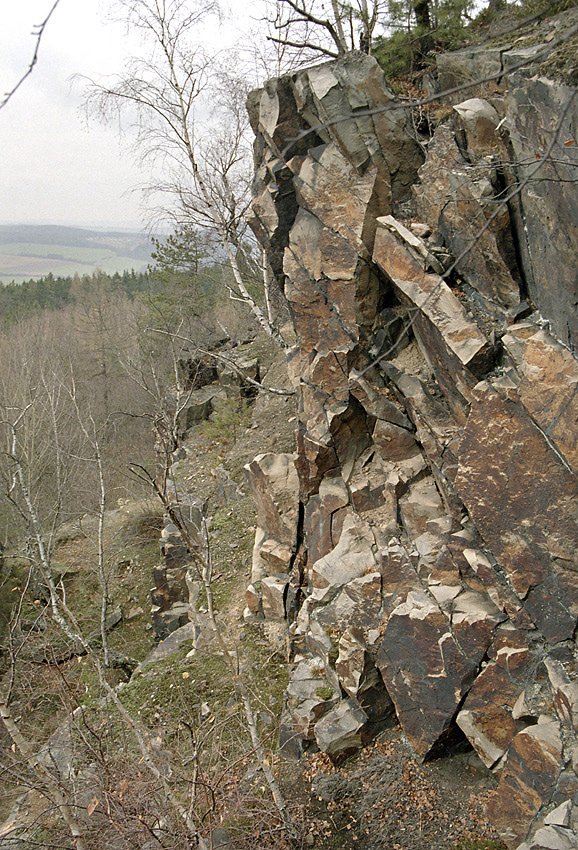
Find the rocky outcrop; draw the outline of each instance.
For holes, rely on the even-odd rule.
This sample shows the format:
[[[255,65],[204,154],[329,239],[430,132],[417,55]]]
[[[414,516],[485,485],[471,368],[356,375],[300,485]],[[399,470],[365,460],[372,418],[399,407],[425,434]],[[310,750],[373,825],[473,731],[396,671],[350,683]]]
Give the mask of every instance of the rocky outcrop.
[[[240,403],[249,404],[255,399],[260,378],[260,363],[258,357],[250,356],[227,338],[212,342],[209,353],[201,355],[184,347],[176,363],[179,387],[171,390],[164,401],[167,416],[158,418],[155,423],[157,457],[165,482],[165,494],[174,516],[166,514],[160,541],[161,562],[153,570],[154,586],[151,590],[151,611],[155,637],[162,642],[174,632],[187,626],[194,612],[187,583],[187,574],[192,562],[192,554],[178,526],[179,521],[186,528],[189,539],[198,542],[199,551],[204,553],[203,522],[206,506],[198,495],[194,484],[183,478],[180,465],[186,465],[188,452],[183,443],[190,429],[216,417],[229,402],[233,411]],[[245,494],[221,464],[211,471],[214,479],[216,503],[229,504]],[[268,557],[273,563],[291,559],[285,541],[295,537],[295,516],[290,516],[285,534],[276,548],[269,548]],[[262,526],[270,529],[273,523],[271,510],[265,510]],[[272,482],[270,478],[266,487],[261,486],[265,501],[271,501]],[[276,456],[270,456],[270,465],[275,468],[284,465]],[[255,611],[261,613],[260,596],[254,604]],[[279,616],[284,617],[284,609],[276,603]],[[251,466],[257,470],[259,458]],[[252,599],[250,588],[247,593],[248,599]]]
[[[314,743],[337,761],[396,718],[419,757],[443,755],[465,737],[500,783],[487,811],[511,848],[575,846],[578,809],[572,802],[578,789],[578,688],[575,635],[578,616],[577,402],[578,364],[572,352],[576,337],[576,183],[564,178],[576,164],[571,122],[577,120],[575,92],[529,67],[507,72],[506,48],[440,58],[439,81],[469,78],[474,62],[501,77],[492,88],[451,99],[451,115],[427,138],[417,138],[409,104],[396,102],[374,60],[358,54],[270,82],[248,100],[256,137],[253,228],[268,253],[293,319],[297,342],[288,366],[299,400],[296,456],[261,457],[248,467],[258,511],[252,583],[247,595],[247,616],[288,620],[292,669],[283,724],[285,741],[296,734],[304,746]],[[552,188],[556,159],[561,169]]]

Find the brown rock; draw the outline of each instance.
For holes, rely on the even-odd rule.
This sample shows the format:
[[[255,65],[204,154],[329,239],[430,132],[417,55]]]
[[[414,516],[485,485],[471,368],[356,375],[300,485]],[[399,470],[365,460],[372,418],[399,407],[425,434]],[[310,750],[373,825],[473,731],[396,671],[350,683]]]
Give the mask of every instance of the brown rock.
[[[506,619],[505,615],[497,608],[487,594],[470,590],[466,590],[455,598],[449,609],[449,614],[453,636],[464,655],[469,658],[478,658],[480,647],[488,648],[496,626]]]
[[[480,154],[495,149],[498,143],[495,131],[500,119],[496,109],[487,101],[480,98],[472,98],[455,105],[453,108],[458,115],[467,137],[468,147],[473,153]]]
[[[319,718],[337,704],[338,697],[325,676],[325,667],[320,658],[313,658],[300,661],[292,670],[289,684],[286,692],[287,696],[287,706],[293,718],[295,732],[305,739],[312,739],[314,727]]]
[[[405,429],[412,430],[412,424],[399,405],[392,400],[392,394],[390,390],[384,387],[374,385],[364,376],[359,376],[355,370],[350,375],[350,390],[370,415]]]
[[[345,691],[365,712],[369,720],[382,722],[387,718],[393,717],[394,707],[384,687],[383,681],[369,654],[366,650],[364,633],[357,626],[344,632],[339,641],[339,656],[335,665],[341,686]]]
[[[299,498],[299,488],[294,455],[270,453],[258,456],[245,467],[254,496],[257,514],[257,525],[267,532],[268,538],[293,549],[296,538]]]
[[[385,461],[390,460],[395,461],[407,459],[419,453],[420,449],[412,432],[391,422],[378,419],[373,430],[373,440],[381,456]]]
[[[266,620],[276,619],[279,620],[285,618],[286,614],[285,607],[285,597],[288,581],[276,576],[264,578],[261,583],[262,609]]]
[[[351,513],[345,520],[339,542],[332,551],[311,566],[311,580],[314,590],[314,597],[320,601],[328,601],[338,590],[349,582],[369,572],[375,571],[376,565],[376,559],[373,549],[375,544],[374,537],[369,526],[358,517]]]
[[[285,544],[282,544],[275,540],[267,539],[259,545],[259,553],[261,558],[267,566],[267,572],[274,575],[287,573],[290,569],[292,559],[294,555],[293,549]]]
[[[530,415],[551,439],[574,471],[578,473],[578,363],[567,348],[559,343],[547,330],[529,322],[511,326],[502,341],[507,353],[512,359],[520,380],[513,392]]]
[[[578,731],[578,682],[571,679],[564,665],[554,659],[548,658],[544,662],[547,671],[553,698],[554,707],[561,723],[572,726]]]
[[[576,269],[578,265],[575,178],[577,159],[577,146],[564,144],[574,138],[578,109],[573,86],[557,83],[540,73],[532,78],[518,77],[515,85],[509,85],[506,99],[509,130],[514,162],[520,163],[517,178],[523,187],[520,199],[520,224],[525,237],[520,240],[522,259],[530,296],[544,317],[550,321],[555,335],[572,349],[576,348],[578,337],[578,313],[576,309]],[[535,155],[548,128],[554,126],[558,128],[550,158],[545,158],[536,176],[539,180],[532,179],[536,168]],[[567,25],[564,13],[557,21],[558,26]]]
[[[380,227],[377,232],[373,259],[392,281],[404,300],[418,310],[414,319],[414,331],[436,374],[439,384],[448,400],[454,416],[460,421],[465,421],[464,407],[475,383],[474,375],[480,375],[490,368],[493,357],[491,346],[446,284],[438,275],[425,273],[421,263],[416,260],[398,237],[386,227]]]
[[[476,679],[457,718],[457,723],[467,736],[485,765],[491,768],[504,754],[522,725],[513,719],[513,709],[535,667],[535,662],[524,634],[518,631],[505,630],[496,639],[489,652],[491,660]]]
[[[257,617],[262,619],[263,613],[261,597],[254,585],[250,583],[245,592],[245,596],[246,612],[247,618],[253,617]]]
[[[332,137],[346,157],[361,173],[372,161],[379,166],[386,166],[391,178],[393,200],[407,197],[409,186],[414,181],[417,170],[423,159],[421,152],[411,133],[411,116],[409,110],[396,103],[393,95],[388,88],[382,71],[373,58],[355,51],[336,62],[330,62],[296,74],[294,85],[297,99],[304,116],[311,126],[320,126],[320,134],[325,141]],[[382,212],[389,212],[390,199],[389,195],[382,198]],[[395,102],[396,109],[382,108]]]
[[[380,621],[380,612],[382,603],[381,590],[382,579],[380,572],[372,572],[349,582],[332,602],[315,612],[315,617],[328,628],[334,627],[338,630],[344,630],[354,626],[366,631],[377,628]]]
[[[339,641],[339,654],[335,666],[342,687],[350,697],[357,698],[362,682],[367,663],[369,660],[363,640],[357,635],[345,630]]]
[[[511,401],[505,401],[485,382],[476,387],[472,409],[460,447],[460,466],[455,485],[482,535],[505,570],[515,591],[525,602],[525,608],[549,641],[559,641],[572,636],[576,623],[576,578],[578,542],[578,507],[576,501],[576,479],[523,409]]]
[[[405,602],[393,610],[386,626],[376,662],[393,703],[401,726],[418,756],[425,757],[448,737],[456,709],[473,681],[477,667],[488,646],[481,644],[470,658],[466,658],[452,637],[446,617],[428,594],[420,590],[408,592]]]
[[[387,547],[382,553],[381,571],[382,575],[382,591],[384,603],[384,617],[388,617],[394,609],[404,601],[411,590],[423,590],[423,587],[407,551],[398,539],[392,539]]]
[[[417,538],[426,531],[426,524],[430,520],[444,514],[444,507],[432,475],[427,477],[411,485],[407,494],[401,497],[399,501],[399,509],[403,524],[410,538]]]
[[[498,790],[487,806],[488,814],[504,840],[514,847],[525,838],[538,810],[549,802],[554,790],[561,770],[562,748],[559,723],[550,717],[542,717],[537,725],[521,731],[514,738],[509,749],[506,763],[501,775]]]
[[[308,547],[309,559],[313,563],[328,554],[338,543],[343,524],[342,509],[347,505],[349,500],[347,490],[343,481],[340,477],[334,479],[327,477],[321,482],[318,495],[310,497],[305,507],[304,529]]]
[[[348,250],[363,253],[364,249],[363,233],[366,218],[373,217],[370,204],[378,177],[377,169],[372,165],[361,174],[343,155],[333,144],[310,150],[308,157],[299,162],[300,169],[295,176],[294,182],[301,205],[305,208],[336,235],[339,234],[344,245],[350,246]]]
[[[352,700],[343,700],[323,716],[315,725],[315,737],[320,750],[328,755],[332,760],[338,762],[362,747],[363,741],[363,730],[368,720],[367,716],[361,707]]]
[[[525,610],[521,601],[513,591],[500,570],[496,569],[486,554],[480,551],[466,546],[462,550],[462,554],[475,575],[480,581],[483,588],[498,608],[508,614],[513,624],[522,629],[534,629],[535,625],[531,618]]]
[[[501,244],[507,242],[510,224],[508,214],[501,214],[490,226],[484,229],[487,220],[485,210],[492,212],[493,191],[490,171],[482,166],[472,168],[463,157],[456,142],[454,132],[448,123],[438,127],[428,147],[428,155],[425,163],[420,169],[420,184],[414,188],[419,214],[443,234],[445,243],[456,259],[456,268],[468,282],[484,296],[507,308],[517,305],[520,301],[519,286],[502,254],[511,255],[511,246]],[[482,182],[478,188],[475,181]]]

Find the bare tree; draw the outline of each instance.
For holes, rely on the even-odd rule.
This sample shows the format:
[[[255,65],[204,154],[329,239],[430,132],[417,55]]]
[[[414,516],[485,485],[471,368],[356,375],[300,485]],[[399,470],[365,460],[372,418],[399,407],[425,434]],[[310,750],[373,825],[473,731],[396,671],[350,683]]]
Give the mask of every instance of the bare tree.
[[[180,801],[155,757],[148,730],[132,716],[121,701],[115,688],[109,683],[105,669],[109,662],[109,650],[104,636],[104,660],[84,632],[76,615],[70,606],[64,589],[58,585],[53,569],[54,534],[46,534],[45,525],[36,505],[35,493],[31,489],[26,457],[22,451],[23,437],[27,418],[42,401],[42,396],[39,392],[21,411],[15,411],[11,406],[5,411],[7,415],[0,423],[9,444],[7,454],[9,475],[6,482],[7,488],[3,495],[18,511],[26,524],[28,541],[27,551],[32,570],[41,580],[48,597],[47,611],[55,625],[69,642],[74,654],[88,656],[107,702],[112,704],[122,721],[133,735],[144,765],[160,788],[169,806],[183,822],[191,835],[196,835],[196,826],[188,810]],[[60,772],[47,770],[33,743],[26,738],[10,709],[10,694],[4,693],[0,700],[0,716],[8,733],[33,773],[38,786],[44,795],[55,802],[78,848],[84,850],[88,847],[71,803],[71,792]],[[104,566],[103,532],[105,492],[101,453],[94,421],[88,417],[88,425],[84,420],[73,381],[67,386],[56,381],[71,402],[78,419],[80,432],[92,457],[87,459],[97,466],[100,485],[98,524],[98,554],[99,576],[103,598],[101,609],[101,633],[105,632],[107,584]],[[53,452],[59,455],[64,467],[66,458],[56,446],[56,434],[49,443]],[[55,427],[58,431],[58,420],[55,416]]]
[[[250,147],[247,134],[248,124],[244,108],[245,89],[243,84],[217,70],[214,59],[194,43],[193,39],[204,18],[216,10],[215,4],[187,3],[182,0],[120,0],[129,24],[141,31],[150,47],[150,59],[133,58],[127,64],[126,73],[110,81],[88,81],[88,107],[104,118],[123,112],[130,114],[136,129],[136,145],[142,158],[158,170],[152,183],[144,188],[149,200],[160,197],[157,214],[181,226],[197,225],[211,229],[218,234],[233,276],[225,282],[231,298],[247,306],[263,330],[285,349],[286,343],[259,304],[253,285],[260,267],[250,250],[244,215],[249,202]]]
[[[268,18],[271,33],[268,37],[269,41],[291,49],[299,55],[301,63],[323,56],[337,58],[355,49],[371,54],[373,37],[384,3],[380,0],[356,0],[349,2],[334,0],[327,4],[316,0],[275,0]]]
[[[215,724],[185,715],[186,724],[193,730],[184,755],[158,745],[158,735],[126,705],[115,686],[106,639],[106,601],[110,591],[104,530],[106,493],[102,449],[99,443],[102,430],[90,413],[90,403],[76,383],[69,359],[44,349],[40,343],[49,341],[36,335],[36,346],[28,353],[29,367],[18,383],[5,382],[0,400],[0,431],[4,450],[0,459],[4,473],[0,488],[0,502],[8,501],[21,518],[27,537],[26,554],[32,569],[21,593],[27,604],[16,604],[7,639],[8,674],[0,684],[0,718],[13,746],[3,751],[0,771],[18,787],[31,790],[47,802],[39,823],[62,820],[62,825],[54,827],[55,846],[75,846],[81,850],[100,845],[103,835],[131,835],[122,846],[135,847],[154,839],[153,845],[173,850],[197,846],[197,838],[227,805],[227,775],[257,753],[265,771],[269,769],[249,692],[245,690],[235,727],[241,747],[230,767],[217,755],[208,766],[206,754],[218,751],[224,725],[232,723],[231,716]],[[100,589],[93,601],[94,610],[100,605],[100,643],[87,621],[87,611],[76,607],[74,595],[58,577],[54,556],[59,557],[57,528],[68,500],[67,465],[75,460],[95,478],[98,498],[94,547]],[[57,739],[47,738],[23,710],[18,696],[37,683],[30,668],[51,667],[45,676],[62,677],[62,692],[53,692],[61,719]],[[90,707],[82,707],[84,688],[66,680],[66,670],[60,671],[64,657],[73,663],[82,655],[94,684]],[[50,490],[54,504],[37,496],[42,485],[35,474],[35,458],[42,458],[46,468],[53,470]],[[239,687],[234,679],[235,659],[229,654],[221,656],[220,641],[215,657],[222,658],[232,690]],[[221,625],[212,603],[210,551],[204,577],[212,618]],[[122,774],[134,777],[146,802],[139,801],[137,791],[124,789]],[[284,813],[280,796],[275,797],[273,819],[278,828]],[[88,763],[96,765],[93,776],[79,776],[75,769]],[[27,622],[31,615],[44,623],[42,636]],[[33,573],[43,593],[31,595]],[[62,743],[61,728],[72,745]],[[114,752],[109,737],[121,752]]]

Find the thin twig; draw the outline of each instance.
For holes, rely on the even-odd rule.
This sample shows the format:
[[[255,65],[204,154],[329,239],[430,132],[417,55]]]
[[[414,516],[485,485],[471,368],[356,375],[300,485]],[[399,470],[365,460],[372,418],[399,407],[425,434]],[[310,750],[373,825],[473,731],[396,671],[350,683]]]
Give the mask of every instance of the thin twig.
[[[60,0],[55,0],[47,16],[40,25],[35,25],[37,32],[33,34],[36,38],[33,55],[28,67],[25,73],[21,77],[14,87],[6,94],[0,102],[0,109],[4,108],[10,100],[13,97],[24,82],[33,71],[38,59],[41,41],[46,27],[52,15],[59,4]]]

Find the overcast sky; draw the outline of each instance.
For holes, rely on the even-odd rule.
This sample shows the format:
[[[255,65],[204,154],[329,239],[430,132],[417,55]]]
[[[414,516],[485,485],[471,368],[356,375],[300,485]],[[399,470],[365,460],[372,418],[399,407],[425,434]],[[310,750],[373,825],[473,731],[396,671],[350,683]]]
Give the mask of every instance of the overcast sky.
[[[138,51],[139,43],[128,38],[124,26],[110,17],[111,0],[61,0],[45,31],[36,68],[9,103],[0,112],[0,223],[63,224],[86,226],[140,227],[143,218],[139,194],[131,190],[148,179],[139,170],[115,129],[103,126],[92,120],[88,123],[82,112],[82,86],[69,80],[75,73],[95,77],[121,70],[126,54]],[[21,0],[16,3],[4,3],[0,33],[0,94],[11,90],[30,62],[34,47],[32,28],[46,17],[54,0]],[[232,41],[241,24],[229,20],[210,36],[219,46]],[[245,10],[249,7],[245,0],[230,0],[230,6]]]

